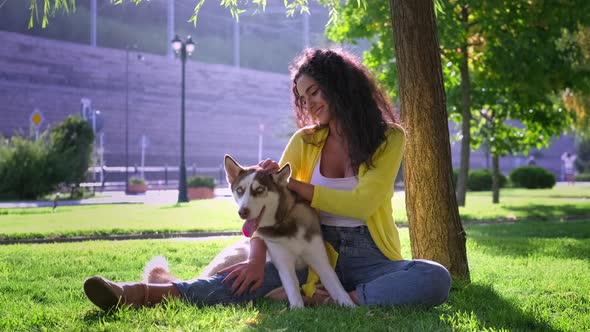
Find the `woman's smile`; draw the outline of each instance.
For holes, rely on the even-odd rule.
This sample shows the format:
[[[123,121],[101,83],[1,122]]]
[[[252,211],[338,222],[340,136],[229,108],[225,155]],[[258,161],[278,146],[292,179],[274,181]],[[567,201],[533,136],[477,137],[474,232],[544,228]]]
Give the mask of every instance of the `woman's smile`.
[[[313,114],[315,117],[319,117],[320,113],[324,110],[324,107],[322,106],[318,108],[313,112]]]

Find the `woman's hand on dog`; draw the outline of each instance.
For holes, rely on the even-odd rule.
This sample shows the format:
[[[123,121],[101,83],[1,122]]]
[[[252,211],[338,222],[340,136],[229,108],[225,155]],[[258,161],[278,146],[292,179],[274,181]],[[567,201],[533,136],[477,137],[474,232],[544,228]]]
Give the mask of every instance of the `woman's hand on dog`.
[[[261,287],[264,277],[265,265],[265,261],[251,261],[250,260],[233,265],[219,272],[220,273],[229,273],[222,282],[226,283],[234,280],[231,289],[236,296],[240,296],[248,290],[251,292]]]
[[[313,185],[296,180],[290,177],[288,181],[288,186],[287,186],[290,190],[294,191],[301,197],[310,202],[312,201],[313,196],[315,188]],[[273,173],[279,170],[281,168],[277,162],[270,159],[265,160],[261,161],[257,164],[262,170],[264,172]]]
[[[277,162],[270,159],[265,159],[267,160],[260,161],[258,164],[259,167],[263,169],[262,170],[269,173],[278,171],[280,168],[278,163]]]

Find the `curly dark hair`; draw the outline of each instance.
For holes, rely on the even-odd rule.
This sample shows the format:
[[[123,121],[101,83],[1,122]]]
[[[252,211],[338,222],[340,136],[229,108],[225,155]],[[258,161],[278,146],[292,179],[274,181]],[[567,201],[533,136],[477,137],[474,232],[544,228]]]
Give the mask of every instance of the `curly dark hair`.
[[[378,85],[370,72],[360,61],[357,57],[343,50],[327,49],[305,49],[293,62],[290,67],[291,75],[295,117],[299,128],[313,126],[312,132],[320,127],[304,109],[297,88],[297,80],[303,75],[308,75],[317,83],[329,106],[331,117],[336,120],[343,135],[346,139],[349,158],[354,171],[358,174],[358,167],[365,162],[368,168],[372,167],[372,156],[380,145],[386,140],[385,133],[388,128],[394,125],[399,125],[399,121],[388,96]]]

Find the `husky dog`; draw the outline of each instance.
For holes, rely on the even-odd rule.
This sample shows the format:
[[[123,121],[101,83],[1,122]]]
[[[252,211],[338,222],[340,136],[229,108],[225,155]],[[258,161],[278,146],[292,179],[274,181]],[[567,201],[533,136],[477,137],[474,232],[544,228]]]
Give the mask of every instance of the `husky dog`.
[[[309,265],[318,273],[323,285],[331,296],[339,305],[354,306],[353,302],[342,286],[336,274],[330,265],[326,252],[321,232],[319,217],[316,211],[307,203],[297,198],[296,194],[287,189],[287,181],[291,174],[291,169],[289,163],[273,174],[262,172],[257,168],[245,168],[240,165],[230,156],[226,154],[224,164],[228,182],[231,188],[233,197],[238,206],[238,213],[244,221],[242,231],[245,236],[250,237],[256,232],[258,236],[264,240],[267,246],[270,258],[277,269],[282,283],[287,295],[291,308],[299,308],[304,306],[295,270],[299,268]]]
[[[304,304],[299,288],[299,284],[295,270],[310,265],[318,274],[324,287],[335,302],[344,306],[354,306],[354,303],[342,286],[336,274],[329,263],[321,232],[319,217],[316,211],[308,204],[287,188],[287,181],[291,173],[289,163],[275,173],[261,172],[258,167],[243,168],[230,156],[226,154],[224,163],[227,178],[234,199],[238,206],[238,214],[245,221],[242,228],[243,235],[250,238],[255,233],[266,242],[268,250],[267,260],[270,258],[277,269],[291,308],[302,308]],[[201,274],[201,278],[211,276],[227,267],[246,260],[249,255],[249,239],[246,239],[228,247],[218,254]],[[152,258],[144,270],[144,281],[152,283],[163,283],[177,280],[169,271],[165,258],[160,256]]]

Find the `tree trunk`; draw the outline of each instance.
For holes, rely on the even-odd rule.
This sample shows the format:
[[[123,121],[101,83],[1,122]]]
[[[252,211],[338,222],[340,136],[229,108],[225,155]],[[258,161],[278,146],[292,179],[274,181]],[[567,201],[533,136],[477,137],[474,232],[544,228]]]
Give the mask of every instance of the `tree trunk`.
[[[469,271],[465,246],[466,238],[459,215],[452,180],[450,143],[438,39],[432,0],[390,0],[396,55],[399,77],[401,115],[407,134],[407,143],[405,151],[403,168],[405,180],[406,206],[409,224],[412,256],[437,261],[449,269],[453,277],[469,281]]]
[[[459,206],[465,206],[466,200],[467,182],[469,170],[470,148],[471,137],[470,132],[471,117],[470,102],[471,85],[469,73],[469,60],[468,41],[464,39],[464,43],[461,47],[461,55],[462,57],[460,65],[462,105],[462,135],[461,148],[460,167],[457,182],[456,190],[457,202]],[[464,26],[466,32],[468,29],[468,18],[469,12],[468,8],[465,4],[461,10],[461,20]]]
[[[499,161],[499,157],[498,155],[494,153],[493,156],[493,164],[492,181],[493,203],[494,204],[499,204],[500,179]]]

